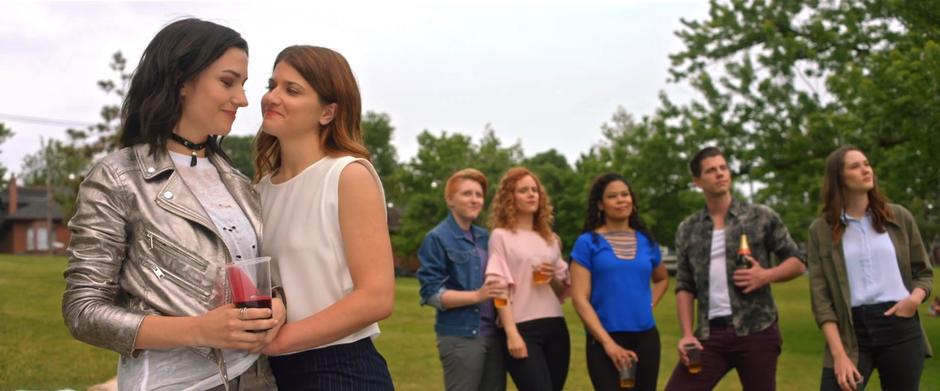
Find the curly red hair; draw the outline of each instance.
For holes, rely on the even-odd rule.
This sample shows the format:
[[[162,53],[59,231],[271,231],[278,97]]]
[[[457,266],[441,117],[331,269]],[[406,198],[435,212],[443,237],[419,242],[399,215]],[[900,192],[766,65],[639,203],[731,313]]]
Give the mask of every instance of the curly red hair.
[[[548,243],[554,243],[556,239],[551,228],[554,222],[553,207],[549,197],[537,176],[525,167],[517,166],[508,170],[500,180],[491,207],[488,224],[491,229],[500,228],[507,229],[514,232],[517,215],[514,194],[517,183],[528,175],[535,181],[539,197],[539,206],[533,217],[533,230]]]

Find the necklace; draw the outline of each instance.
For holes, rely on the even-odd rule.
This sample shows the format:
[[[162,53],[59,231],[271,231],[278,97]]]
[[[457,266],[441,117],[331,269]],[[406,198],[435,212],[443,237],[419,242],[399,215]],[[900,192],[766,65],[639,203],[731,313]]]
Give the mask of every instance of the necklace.
[[[206,142],[200,143],[195,143],[190,141],[175,133],[170,133],[170,138],[177,142],[181,144],[185,147],[191,150],[191,160],[190,165],[191,167],[197,165],[197,151],[201,150],[205,148],[207,143]]]

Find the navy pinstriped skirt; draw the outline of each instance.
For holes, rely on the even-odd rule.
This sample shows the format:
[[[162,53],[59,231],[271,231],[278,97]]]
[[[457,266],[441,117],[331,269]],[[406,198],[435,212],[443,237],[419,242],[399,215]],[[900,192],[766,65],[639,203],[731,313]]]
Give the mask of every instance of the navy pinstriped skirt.
[[[383,391],[395,390],[386,361],[376,349],[370,337],[355,342],[306,351],[284,356],[270,357],[270,362],[279,390],[351,391]]]

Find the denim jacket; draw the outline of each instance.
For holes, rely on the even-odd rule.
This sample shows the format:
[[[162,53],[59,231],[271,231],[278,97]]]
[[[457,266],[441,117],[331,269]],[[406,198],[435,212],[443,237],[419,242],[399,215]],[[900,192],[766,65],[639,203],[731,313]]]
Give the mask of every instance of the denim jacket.
[[[484,278],[484,271],[481,267],[481,261],[474,244],[466,238],[465,233],[457,223],[450,212],[447,218],[430,231],[425,237],[418,253],[421,265],[417,272],[420,286],[421,305],[430,305],[437,308],[435,331],[441,336],[476,336],[480,331],[480,311],[478,304],[450,309],[442,309],[441,296],[445,290],[472,291],[481,288]],[[470,226],[475,241],[484,249],[488,248],[489,231],[475,225]]]

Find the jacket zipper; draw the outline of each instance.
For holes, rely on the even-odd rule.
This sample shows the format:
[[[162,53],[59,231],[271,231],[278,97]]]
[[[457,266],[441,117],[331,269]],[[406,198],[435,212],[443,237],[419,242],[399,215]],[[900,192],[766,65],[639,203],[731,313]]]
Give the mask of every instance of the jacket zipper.
[[[161,268],[151,261],[148,261],[148,266],[157,278],[169,280],[173,283],[181,287],[200,298],[207,299],[209,298],[210,294],[207,290],[192,283],[168,271]]]
[[[208,262],[205,261],[196,256],[192,255],[185,251],[173,245],[167,240],[162,237],[158,234],[155,234],[153,230],[148,229],[147,234],[149,239],[150,249],[154,249],[156,243],[157,247],[167,250],[180,256],[193,266],[197,267],[201,271],[205,271],[208,266]]]

